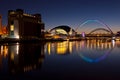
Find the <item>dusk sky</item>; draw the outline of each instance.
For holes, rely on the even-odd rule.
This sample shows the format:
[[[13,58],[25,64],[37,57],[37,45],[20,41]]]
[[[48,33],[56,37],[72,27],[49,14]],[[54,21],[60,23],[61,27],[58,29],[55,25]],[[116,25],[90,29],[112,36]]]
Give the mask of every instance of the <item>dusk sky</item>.
[[[8,10],[15,10],[19,8],[20,9],[24,9],[25,13],[31,14],[40,13],[42,16],[42,20],[45,24],[45,29],[47,30],[60,25],[66,25],[70,26],[74,29],[76,29],[81,24],[87,20],[100,20],[104,22],[105,23],[110,26],[110,28],[114,31],[120,31],[120,1],[118,0],[1,0],[0,3],[0,14],[2,15],[3,19],[3,25],[6,25],[7,23],[7,16]]]

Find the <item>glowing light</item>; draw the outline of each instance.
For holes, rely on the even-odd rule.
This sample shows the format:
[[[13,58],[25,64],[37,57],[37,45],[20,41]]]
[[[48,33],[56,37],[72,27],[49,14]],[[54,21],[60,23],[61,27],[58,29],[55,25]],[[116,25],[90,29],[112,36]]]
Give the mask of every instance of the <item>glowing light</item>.
[[[6,46],[4,46],[4,51],[3,49],[4,53],[3,52],[4,56],[5,57],[6,57],[8,53],[8,47]]]
[[[56,39],[60,38],[60,36],[58,35],[54,35],[53,38]]]
[[[72,52],[72,42],[69,42],[69,50],[71,54]]]
[[[66,40],[69,41],[69,39]]]
[[[72,35],[73,33],[71,28],[69,34]]]
[[[58,43],[57,46],[57,53],[60,54],[65,54],[66,50],[67,52],[68,45],[67,47],[67,42],[62,42],[64,43]]]
[[[15,38],[19,39],[19,35],[16,35]]]
[[[6,59],[6,57],[8,54],[8,47],[6,46],[1,46],[1,55],[3,55]]]
[[[82,37],[85,37],[85,32],[82,32]]]
[[[3,46],[1,46],[1,56],[3,53]]]
[[[19,54],[19,45],[17,43],[16,50],[16,54]]]
[[[114,48],[115,45],[115,40],[112,40],[112,44]]]
[[[66,50],[66,48],[64,47],[61,47],[57,48],[57,53],[60,54],[65,54]]]
[[[50,56],[51,52],[51,47],[49,42],[48,47],[48,53]]]
[[[11,56],[11,60],[14,60],[14,53],[12,51]]]
[[[59,29],[55,30],[59,33],[63,34],[67,34],[65,30],[61,29]]]
[[[55,29],[57,30],[53,30],[52,29],[51,34],[67,34],[67,32],[65,30],[61,29]]]
[[[11,11],[10,14],[15,14],[15,11]]]
[[[116,41],[120,41],[120,39],[116,39]]]
[[[14,25],[11,25],[10,28],[11,31],[14,31]]]

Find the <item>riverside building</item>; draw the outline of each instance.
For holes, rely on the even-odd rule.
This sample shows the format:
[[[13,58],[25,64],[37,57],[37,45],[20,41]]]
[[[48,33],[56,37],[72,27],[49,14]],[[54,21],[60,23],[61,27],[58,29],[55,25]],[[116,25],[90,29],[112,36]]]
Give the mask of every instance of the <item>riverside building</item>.
[[[9,10],[8,13],[8,28],[9,36],[7,37],[11,38],[24,39],[37,39],[44,38],[44,24],[41,19],[41,14],[33,14],[33,15],[25,13],[24,12],[22,9],[18,9],[14,10]]]

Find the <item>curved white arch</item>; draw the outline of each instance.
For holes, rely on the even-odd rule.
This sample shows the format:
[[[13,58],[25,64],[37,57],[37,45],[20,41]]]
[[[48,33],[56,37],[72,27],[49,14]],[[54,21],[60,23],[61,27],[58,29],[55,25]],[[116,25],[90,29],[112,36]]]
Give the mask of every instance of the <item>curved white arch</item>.
[[[112,35],[113,33],[109,26],[103,22],[99,20],[86,20],[86,21],[81,24],[81,25],[76,28],[76,33],[79,27],[81,27],[86,24],[90,22],[96,22],[102,25],[106,28],[111,32]]]

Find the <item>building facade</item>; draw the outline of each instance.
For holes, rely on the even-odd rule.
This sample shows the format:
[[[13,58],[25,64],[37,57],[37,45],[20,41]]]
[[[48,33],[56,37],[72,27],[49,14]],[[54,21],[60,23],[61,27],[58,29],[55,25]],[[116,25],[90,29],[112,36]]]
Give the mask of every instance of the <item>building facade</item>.
[[[31,39],[44,38],[44,24],[41,19],[41,14],[32,14],[34,15],[23,13],[25,12],[21,9],[17,9],[15,10],[9,10],[8,13],[8,26],[9,38],[13,38],[26,39]]]

